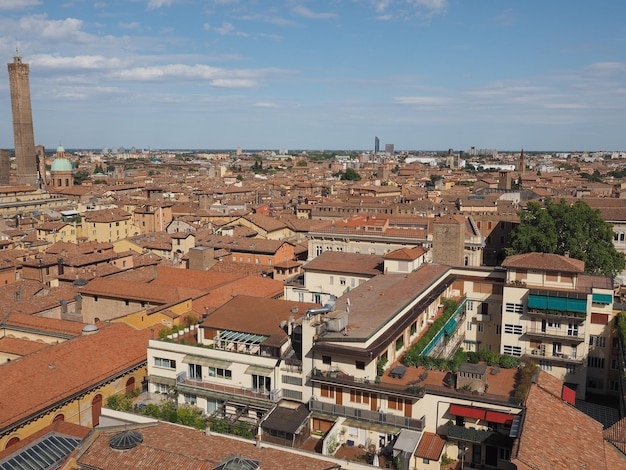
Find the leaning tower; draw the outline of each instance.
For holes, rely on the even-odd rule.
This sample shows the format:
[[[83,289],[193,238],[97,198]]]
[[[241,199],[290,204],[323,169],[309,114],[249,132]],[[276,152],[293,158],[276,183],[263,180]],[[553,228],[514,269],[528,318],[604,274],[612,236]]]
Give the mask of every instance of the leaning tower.
[[[29,65],[22,62],[19,52],[16,51],[13,62],[8,64],[14,135],[14,141],[17,183],[19,185],[29,185],[37,189],[39,185],[37,158],[35,148],[29,82]]]

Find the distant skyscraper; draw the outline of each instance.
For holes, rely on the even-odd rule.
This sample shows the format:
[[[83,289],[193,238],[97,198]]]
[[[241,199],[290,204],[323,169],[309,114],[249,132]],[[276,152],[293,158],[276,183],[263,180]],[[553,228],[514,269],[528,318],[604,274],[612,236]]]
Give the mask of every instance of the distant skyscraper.
[[[394,148],[395,150],[394,144],[385,144],[385,153],[393,155],[394,153]]]
[[[16,50],[13,63],[8,64],[14,135],[14,142],[17,177],[17,185],[29,185],[37,189],[39,185],[37,158],[35,149],[29,81],[29,65],[24,63]]]
[[[377,155],[379,153],[380,147],[380,142],[378,137],[375,137],[375,147],[374,151]]]

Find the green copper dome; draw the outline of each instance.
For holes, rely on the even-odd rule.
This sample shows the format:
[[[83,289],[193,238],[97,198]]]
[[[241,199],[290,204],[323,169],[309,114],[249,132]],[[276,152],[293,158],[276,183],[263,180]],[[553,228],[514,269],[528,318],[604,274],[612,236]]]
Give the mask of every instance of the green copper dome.
[[[53,162],[51,167],[51,171],[72,171],[72,164],[68,159],[62,158],[55,158]]]

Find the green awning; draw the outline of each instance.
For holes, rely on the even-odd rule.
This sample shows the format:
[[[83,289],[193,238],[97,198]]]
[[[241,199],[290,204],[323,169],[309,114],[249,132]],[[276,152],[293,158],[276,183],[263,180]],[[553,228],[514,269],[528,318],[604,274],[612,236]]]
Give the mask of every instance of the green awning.
[[[528,308],[546,309],[548,305],[547,297],[543,295],[540,295],[530,294],[528,300]]]
[[[255,365],[251,365],[246,369],[245,374],[251,375],[255,375],[268,376],[272,374],[274,369]]]
[[[593,303],[604,304],[611,304],[613,300],[613,296],[611,294],[607,294],[593,293],[592,296],[592,301]]]
[[[186,355],[183,359],[182,363],[193,364],[198,364],[209,367],[213,367],[225,369],[229,368],[233,363],[230,361],[223,360],[201,356],[191,355]]]

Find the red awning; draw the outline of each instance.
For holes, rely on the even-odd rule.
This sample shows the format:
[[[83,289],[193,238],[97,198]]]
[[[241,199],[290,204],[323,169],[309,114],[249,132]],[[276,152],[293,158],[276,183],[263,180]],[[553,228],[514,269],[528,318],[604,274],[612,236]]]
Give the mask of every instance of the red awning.
[[[470,407],[466,406],[452,404],[449,411],[451,414],[468,418],[478,419],[485,420],[485,410]]]
[[[562,389],[562,399],[566,402],[573,406],[575,406],[576,396],[576,391],[564,385]]]
[[[491,411],[486,411],[486,421],[491,422],[502,424],[511,425],[513,421],[514,415],[499,412]]]

